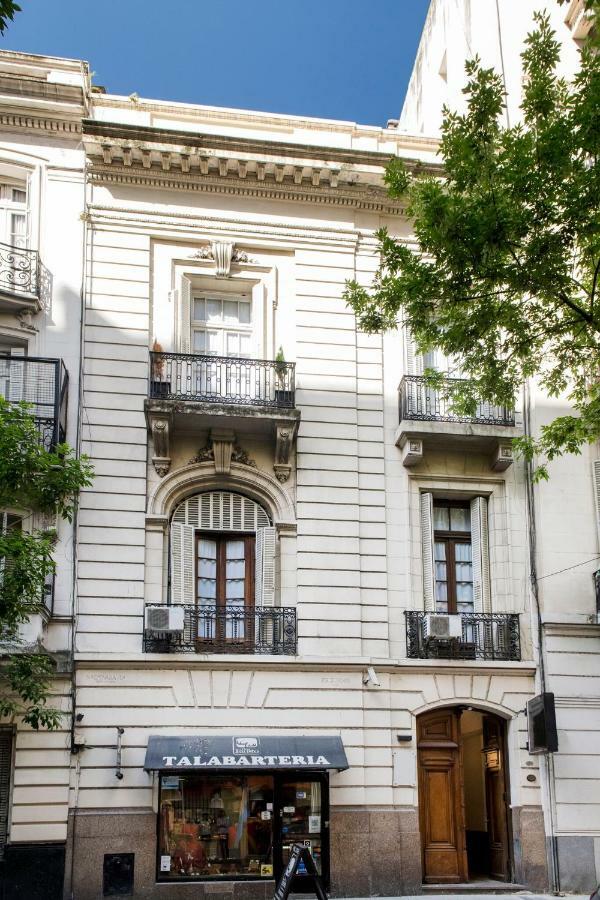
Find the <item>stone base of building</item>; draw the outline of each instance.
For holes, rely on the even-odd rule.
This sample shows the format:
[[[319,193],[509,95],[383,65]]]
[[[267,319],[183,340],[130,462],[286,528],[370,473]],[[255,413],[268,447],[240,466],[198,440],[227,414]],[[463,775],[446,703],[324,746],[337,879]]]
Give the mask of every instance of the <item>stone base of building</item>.
[[[65,847],[64,843],[30,844],[7,844],[4,853],[4,857],[0,865],[0,896],[5,900],[61,900],[63,893],[63,880],[65,865]]]
[[[70,898],[72,889],[77,900],[96,900],[103,895],[107,855],[130,860],[133,853],[133,894],[139,898],[162,898],[168,900],[269,900],[274,890],[274,881],[221,881],[156,883],[157,816],[151,809],[95,810],[80,811],[70,818],[68,846],[74,848],[73,883],[70,878],[71,867],[70,852],[67,856],[64,898]],[[422,892],[421,854],[418,809],[411,807],[388,808],[334,807],[330,813],[331,896],[352,897],[415,895]],[[536,893],[548,890],[545,837],[542,810],[536,807],[513,808],[512,822],[515,880]],[[589,855],[589,846],[581,844],[580,851]],[[585,873],[589,878],[594,868]]]
[[[600,836],[586,835],[561,835],[556,838],[556,846],[561,890],[571,892],[588,894],[595,890],[600,881]]]

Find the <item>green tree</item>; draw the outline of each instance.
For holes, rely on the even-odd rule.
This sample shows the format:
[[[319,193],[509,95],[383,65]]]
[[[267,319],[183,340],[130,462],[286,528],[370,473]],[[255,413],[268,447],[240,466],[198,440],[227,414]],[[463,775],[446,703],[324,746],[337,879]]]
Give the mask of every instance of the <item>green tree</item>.
[[[35,421],[26,404],[10,404],[0,396],[0,509],[18,514],[5,517],[0,542],[0,716],[18,716],[35,729],[41,727],[56,728],[60,720],[60,712],[48,705],[51,678],[54,667],[53,660],[40,646],[32,648],[25,645],[20,635],[20,628],[34,615],[44,609],[44,582],[54,571],[53,550],[55,536],[51,533],[22,528],[22,517],[31,519],[32,511],[58,515],[71,522],[79,489],[91,483],[92,470],[86,458],[78,459],[66,444],[58,445],[52,452],[44,448]]]
[[[12,0],[0,0],[0,34],[3,34],[8,26],[8,21],[13,21],[15,13],[21,11],[21,7]]]
[[[579,452],[583,444],[600,438],[600,56],[595,38],[582,49],[580,68],[572,84],[557,76],[559,47],[546,15],[537,14],[523,53],[524,82],[521,124],[503,128],[504,88],[501,76],[475,59],[466,63],[466,111],[463,115],[444,109],[440,149],[440,175],[408,170],[397,157],[387,166],[386,181],[391,196],[405,198],[418,246],[415,252],[383,230],[378,233],[381,263],[371,289],[350,281],[345,294],[362,329],[372,333],[404,325],[411,331],[419,353],[438,347],[447,355],[460,358],[464,382],[451,386],[430,370],[425,373],[432,385],[448,393],[457,413],[473,414],[478,397],[500,405],[511,405],[525,379],[535,378],[549,396],[566,395],[574,413],[556,418],[535,438],[520,438],[516,445],[530,460],[536,455],[549,459],[566,452]],[[599,16],[600,1],[587,2],[590,15]],[[544,463],[537,468],[537,477],[548,477]]]

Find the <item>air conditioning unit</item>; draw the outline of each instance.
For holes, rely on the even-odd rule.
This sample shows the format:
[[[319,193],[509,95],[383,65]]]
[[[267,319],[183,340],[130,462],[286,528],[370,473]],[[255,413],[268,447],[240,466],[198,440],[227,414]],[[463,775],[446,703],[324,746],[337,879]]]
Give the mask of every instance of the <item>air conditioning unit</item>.
[[[145,626],[147,631],[163,633],[172,633],[183,632],[184,628],[184,608],[180,606],[165,606],[159,606],[147,607],[145,611]]]
[[[425,636],[430,639],[437,639],[441,640],[458,639],[462,639],[462,624],[460,615],[456,614],[447,614],[433,613],[427,615],[425,619]]]

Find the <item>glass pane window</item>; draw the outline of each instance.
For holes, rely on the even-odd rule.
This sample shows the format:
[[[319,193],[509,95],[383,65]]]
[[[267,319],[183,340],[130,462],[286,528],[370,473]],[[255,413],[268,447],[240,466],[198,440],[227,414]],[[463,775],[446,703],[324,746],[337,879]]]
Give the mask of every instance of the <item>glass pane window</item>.
[[[458,613],[472,612],[474,608],[473,595],[473,574],[470,511],[469,505],[440,501],[434,504],[435,572],[435,590],[436,608],[437,612]]]
[[[255,535],[234,536],[200,534],[197,539],[197,570],[198,638],[202,640],[247,641],[251,639],[252,617],[247,616],[247,609],[254,604],[254,590],[251,566],[253,562],[255,549]]]
[[[273,878],[273,842],[272,837],[273,777],[266,775],[231,776],[169,775],[162,774],[160,789],[159,838],[159,875],[161,880],[230,877],[240,875]]]
[[[217,297],[208,295],[204,297],[194,297],[192,305],[192,327],[193,337],[192,341],[193,353],[215,355],[237,358],[252,358],[252,320],[250,299],[241,297]]]

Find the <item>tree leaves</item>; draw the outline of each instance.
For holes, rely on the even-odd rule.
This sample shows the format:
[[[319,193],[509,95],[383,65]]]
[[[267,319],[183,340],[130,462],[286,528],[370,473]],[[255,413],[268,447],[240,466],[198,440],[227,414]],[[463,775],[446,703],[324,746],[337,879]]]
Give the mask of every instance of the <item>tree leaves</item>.
[[[0,34],[3,34],[8,26],[8,21],[13,21],[15,13],[21,11],[21,6],[11,0],[0,0]]]
[[[0,666],[0,716],[19,716],[33,728],[59,726],[60,712],[47,706],[54,663],[41,646],[29,648],[22,639],[21,628],[31,617],[44,610],[44,588],[46,580],[54,571],[55,566],[53,558],[54,534],[21,527],[21,519],[14,515],[0,534],[0,654],[3,660]],[[92,469],[87,459],[76,459],[72,450],[66,445],[60,445],[51,452],[45,449],[28,406],[24,404],[10,404],[0,396],[0,509],[13,511],[29,518],[34,510],[60,515],[70,520],[73,515],[77,495],[81,488],[91,483]]]
[[[344,295],[356,314],[359,328],[372,333],[404,325],[410,329],[420,353],[439,347],[447,356],[460,358],[466,383],[452,397],[458,411],[472,407],[477,397],[499,405],[512,405],[524,379],[535,377],[544,391],[553,398],[565,393],[575,412],[543,427],[538,440],[518,443],[522,453],[553,457],[563,452],[578,452],[582,444],[600,437],[600,407],[596,387],[600,362],[600,58],[592,44],[583,49],[578,76],[570,86],[556,74],[559,47],[545,15],[535,15],[535,28],[526,40],[524,54],[523,122],[510,128],[504,125],[504,89],[501,77],[475,59],[466,64],[466,113],[460,114],[444,110],[438,175],[409,172],[397,157],[389,164],[386,182],[395,195],[405,199],[417,244],[416,253],[384,231],[378,234],[381,264],[370,290],[350,281]],[[593,0],[587,6],[597,14],[600,2]]]

